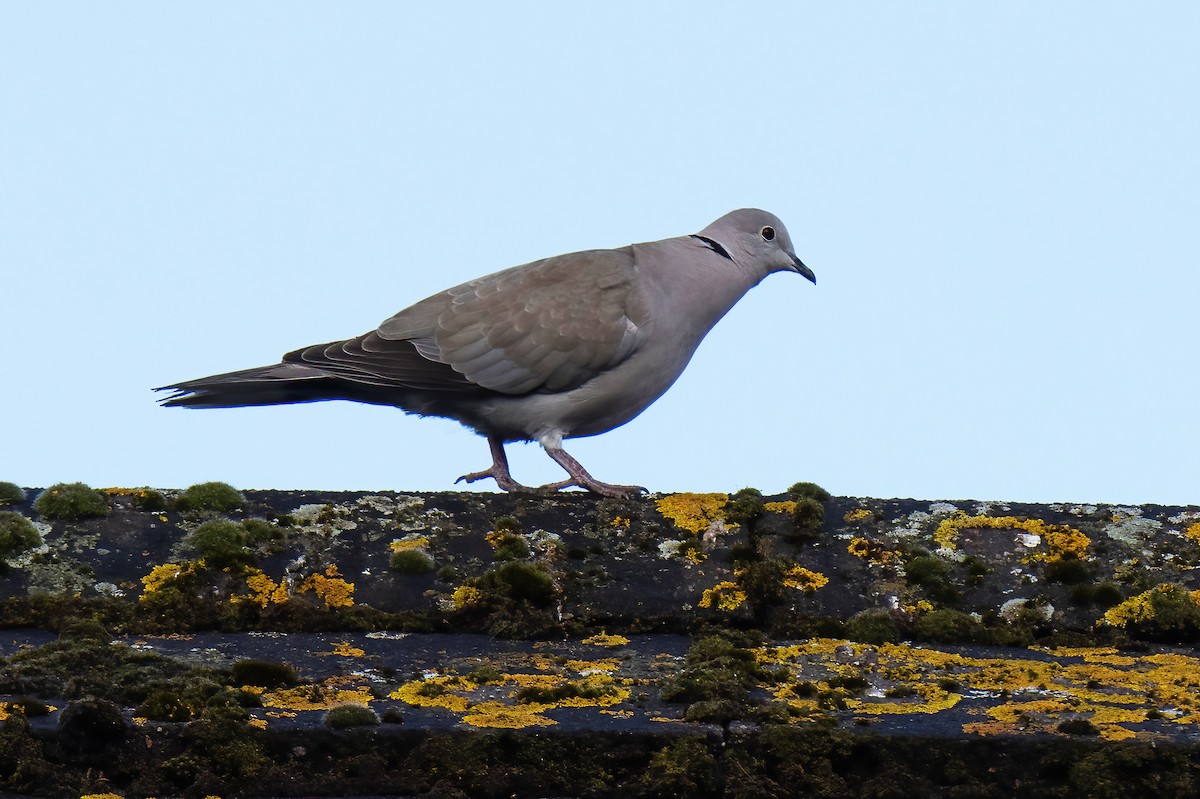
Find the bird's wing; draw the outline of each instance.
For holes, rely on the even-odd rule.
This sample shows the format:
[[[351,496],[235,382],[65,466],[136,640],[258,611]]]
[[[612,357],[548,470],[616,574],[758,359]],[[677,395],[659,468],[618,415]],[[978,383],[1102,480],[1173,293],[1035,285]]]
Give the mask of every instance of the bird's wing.
[[[558,256],[484,276],[425,300],[385,321],[363,347],[379,349],[393,343],[405,342],[430,361],[448,365],[469,384],[508,394],[570,390],[624,361],[637,347],[640,339],[639,326],[646,321],[645,300],[638,289],[636,265],[631,248],[580,252]]]
[[[345,341],[310,346],[284,355],[283,362],[309,365],[335,377],[365,386],[469,393],[483,389],[509,394],[571,390],[624,360],[635,350],[646,315],[630,248],[567,254],[494,273],[429,297],[386,320],[376,331]]]

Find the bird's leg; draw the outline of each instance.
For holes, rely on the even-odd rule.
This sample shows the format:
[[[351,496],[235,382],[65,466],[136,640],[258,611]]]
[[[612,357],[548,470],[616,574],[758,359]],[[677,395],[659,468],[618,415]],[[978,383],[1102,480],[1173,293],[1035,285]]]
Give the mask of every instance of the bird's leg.
[[[609,484],[594,479],[579,462],[564,450],[559,442],[543,440],[541,443],[547,454],[568,472],[570,479],[540,487],[540,490],[560,490],[567,487],[576,486],[606,497],[624,498],[648,492],[646,488],[639,486]]]
[[[502,439],[493,435],[488,435],[488,442],[493,461],[491,467],[485,470],[464,475],[457,479],[455,483],[464,482],[470,483],[487,478],[493,478],[500,489],[510,492],[531,492],[535,490],[516,481],[511,477]]]

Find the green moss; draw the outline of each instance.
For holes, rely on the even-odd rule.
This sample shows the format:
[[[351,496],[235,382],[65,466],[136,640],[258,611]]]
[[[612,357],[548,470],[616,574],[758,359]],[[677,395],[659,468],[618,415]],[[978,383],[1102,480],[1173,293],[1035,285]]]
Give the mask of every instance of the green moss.
[[[846,636],[852,640],[865,643],[877,644],[892,643],[902,640],[901,630],[894,613],[884,609],[867,609],[854,614],[846,623]]]
[[[243,525],[224,519],[213,519],[199,526],[186,537],[185,544],[198,554],[208,566],[218,568],[248,563],[253,559],[248,547],[249,537]]]
[[[952,609],[939,609],[920,616],[914,626],[915,637],[919,640],[941,643],[953,643],[958,644],[979,642],[986,639],[987,632],[983,625],[967,614]]]
[[[552,579],[547,569],[543,565],[518,562],[509,562],[484,574],[478,581],[478,586],[485,595],[497,596],[527,603],[536,607],[546,607],[554,602],[556,595]]]
[[[191,485],[174,499],[174,506],[177,510],[188,511],[208,511],[221,513],[231,511],[244,505],[244,498],[242,494],[227,483],[214,481]]]
[[[498,560],[520,560],[529,556],[530,550],[526,540],[519,535],[513,534],[504,534],[495,541],[494,557]]]
[[[750,527],[760,517],[763,512],[764,501],[762,492],[757,489],[747,487],[734,493],[723,510],[726,522]]]
[[[830,493],[818,485],[812,482],[798,482],[787,488],[787,493],[795,499],[811,499],[821,503],[828,502],[831,498]]]
[[[73,521],[108,516],[110,512],[108,500],[103,492],[93,489],[81,482],[55,484],[42,492],[34,503],[34,510],[46,519],[59,519]]]
[[[723,635],[702,637],[694,641],[685,657],[683,670],[662,682],[661,698],[667,702],[688,704],[687,717],[697,720],[727,723],[733,719],[750,717],[760,702],[751,695],[761,683],[775,681],[775,675],[760,664],[753,651]]]
[[[381,716],[381,721],[386,724],[399,724],[403,723],[403,714],[398,708],[392,707],[385,710]]]
[[[737,580],[738,584],[745,593],[747,599],[757,609],[767,606],[780,604],[784,601],[788,593],[784,583],[786,573],[792,562],[781,559],[749,561],[743,565]]]
[[[18,486],[14,483],[6,481],[0,481],[0,505],[23,502],[25,498],[25,492]]]
[[[60,640],[87,641],[103,644],[108,644],[112,639],[112,634],[104,625],[93,619],[81,619],[77,618],[64,621],[60,626],[58,631]]]
[[[165,498],[159,491],[149,488],[143,488],[134,492],[131,496],[132,506],[137,510],[145,512],[160,512],[167,509],[167,503]]]
[[[184,722],[192,720],[197,714],[197,708],[187,700],[176,692],[164,690],[159,690],[148,695],[134,711],[134,716],[146,718],[158,721],[177,722]]]
[[[264,519],[256,518],[244,519],[240,524],[245,529],[247,543],[253,546],[259,546],[269,553],[276,553],[282,551],[286,543],[286,533],[281,527]]]
[[[464,676],[473,682],[480,684],[498,683],[503,682],[505,678],[503,673],[495,667],[488,665],[482,665],[473,669]]]
[[[620,689],[615,684],[609,683],[594,684],[590,683],[582,684],[570,682],[566,682],[551,687],[529,686],[520,689],[516,695],[517,701],[525,703],[555,703],[568,699],[580,698],[589,699],[597,699],[618,693]]]
[[[676,797],[683,799],[713,795],[716,781],[714,773],[716,761],[713,755],[700,739],[683,738],[664,747],[653,756],[640,781],[642,795],[650,797]]]
[[[231,671],[231,679],[233,684],[238,686],[245,685],[267,688],[275,688],[292,686],[298,682],[298,674],[292,667],[279,663],[254,659],[237,660],[233,665]]]
[[[427,553],[419,549],[408,549],[393,553],[390,559],[390,568],[394,571],[406,574],[422,574],[432,572],[435,567],[434,559]]]
[[[496,533],[503,534],[518,534],[522,528],[520,522],[516,519],[510,516],[496,518],[493,523],[493,529]]]
[[[905,574],[908,585],[920,587],[930,599],[940,602],[954,602],[960,598],[960,590],[950,581],[951,566],[939,557],[926,555],[910,558],[905,564]]]
[[[325,714],[324,724],[335,729],[342,729],[351,727],[372,726],[380,724],[380,720],[373,710],[361,704],[344,704],[331,709]]]
[[[1062,733],[1070,735],[1089,736],[1098,736],[1101,732],[1099,728],[1089,720],[1080,718],[1078,719],[1072,719],[1063,721],[1057,725],[1057,730]]]
[[[31,521],[19,513],[8,511],[0,511],[0,561],[20,554],[41,544],[41,537]]]
[[[793,526],[792,536],[801,540],[810,540],[820,536],[824,526],[824,508],[820,501],[811,497],[801,496],[795,500],[795,508],[791,515]]]
[[[7,709],[11,712],[18,712],[22,714],[27,718],[39,717],[49,715],[51,711],[49,706],[45,703],[35,698],[29,697],[18,697],[6,701]]]
[[[1088,582],[1092,579],[1091,570],[1085,562],[1075,557],[1063,557],[1065,558],[1048,563],[1045,570],[1045,577],[1048,581],[1070,585],[1078,585]]]

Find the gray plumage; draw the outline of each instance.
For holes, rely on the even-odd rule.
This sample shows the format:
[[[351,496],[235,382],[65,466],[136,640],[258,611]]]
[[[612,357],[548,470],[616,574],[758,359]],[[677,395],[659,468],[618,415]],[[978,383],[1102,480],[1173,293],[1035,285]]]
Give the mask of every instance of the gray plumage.
[[[606,496],[623,496],[645,489],[599,482],[561,448],[563,438],[597,435],[627,423],[657,399],[678,378],[705,335],[747,291],[773,272],[791,270],[815,282],[814,274],[795,255],[786,228],[773,214],[746,208],[721,217],[697,234],[607,250],[592,250],[556,256],[484,276],[429,297],[385,320],[377,329],[356,338],[303,348],[284,355],[282,363],[163,386],[174,392],[163,405],[202,408],[281,404],[340,399],[398,407],[413,414],[453,418],[488,438],[493,460],[492,467],[459,478],[470,482],[491,476],[503,490],[528,490],[510,476],[503,446],[505,442],[536,440],[571,476],[545,489],[578,486]]]

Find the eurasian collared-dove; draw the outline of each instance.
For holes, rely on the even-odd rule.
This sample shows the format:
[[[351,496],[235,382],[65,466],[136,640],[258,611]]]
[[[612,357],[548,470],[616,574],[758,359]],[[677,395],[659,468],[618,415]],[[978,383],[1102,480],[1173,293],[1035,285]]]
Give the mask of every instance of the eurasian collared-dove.
[[[490,468],[458,478],[470,482],[490,477],[506,491],[530,490],[510,477],[504,443],[536,440],[570,477],[545,489],[577,486],[605,496],[625,496],[645,489],[599,482],[562,448],[562,439],[600,434],[629,422],[665,392],[682,372],[703,338],[746,292],[773,271],[795,271],[815,283],[815,274],[796,257],[787,231],[776,216],[757,209],[741,209],[721,217],[699,233],[610,250],[592,250],[556,256],[487,275],[429,297],[385,320],[377,329],[357,338],[304,348],[285,355],[279,364],[212,376],[162,387],[177,392],[163,401],[164,405],[202,408],[281,404],[340,399],[398,407],[413,414],[453,418],[487,438],[493,459]]]

